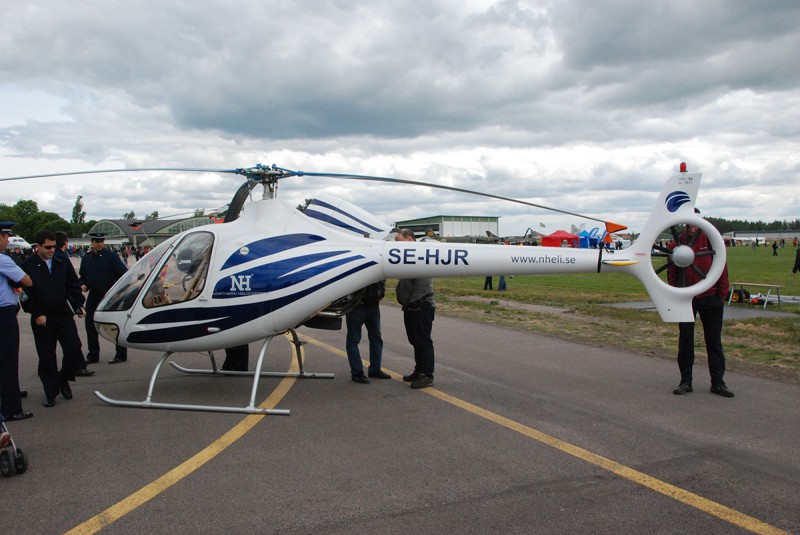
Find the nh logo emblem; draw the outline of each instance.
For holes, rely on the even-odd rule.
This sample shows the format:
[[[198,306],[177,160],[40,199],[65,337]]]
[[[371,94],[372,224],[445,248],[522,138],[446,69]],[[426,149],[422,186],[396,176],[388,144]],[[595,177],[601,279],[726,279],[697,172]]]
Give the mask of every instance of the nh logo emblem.
[[[232,292],[236,291],[241,292],[250,292],[250,280],[253,275],[237,275],[235,276],[230,276],[231,282],[231,287],[230,291]]]

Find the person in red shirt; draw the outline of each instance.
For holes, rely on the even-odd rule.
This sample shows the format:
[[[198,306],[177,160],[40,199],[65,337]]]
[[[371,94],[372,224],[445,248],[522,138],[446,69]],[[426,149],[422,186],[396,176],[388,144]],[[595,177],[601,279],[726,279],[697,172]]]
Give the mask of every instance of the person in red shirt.
[[[729,282],[726,264],[719,279],[711,288],[693,298],[692,304],[695,318],[699,315],[703,328],[711,382],[710,392],[726,397],[734,397],[734,393],[728,389],[723,379],[725,371],[725,357],[721,341],[724,305],[729,289]],[[680,383],[673,393],[678,396],[692,391],[692,372],[695,354],[694,349],[694,334],[695,322],[679,323],[678,361],[681,377]],[[709,272],[713,259],[712,249],[707,236],[695,226],[688,224],[676,241],[671,242],[670,249],[680,245],[689,245],[695,252],[694,265],[704,274]],[[702,275],[691,266],[680,268],[670,262],[668,269],[668,281],[671,286],[687,287],[702,281]]]

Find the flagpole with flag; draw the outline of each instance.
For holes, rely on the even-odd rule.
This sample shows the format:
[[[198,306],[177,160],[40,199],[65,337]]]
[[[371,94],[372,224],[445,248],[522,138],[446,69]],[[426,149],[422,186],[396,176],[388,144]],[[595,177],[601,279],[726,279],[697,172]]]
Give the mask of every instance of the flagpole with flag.
[[[145,237],[147,242],[148,241],[150,240],[149,236],[146,234],[142,227],[142,222],[138,221],[133,222],[128,225],[133,229],[131,230],[136,230],[141,231],[141,232]],[[136,240],[133,246],[137,247],[140,245]]]

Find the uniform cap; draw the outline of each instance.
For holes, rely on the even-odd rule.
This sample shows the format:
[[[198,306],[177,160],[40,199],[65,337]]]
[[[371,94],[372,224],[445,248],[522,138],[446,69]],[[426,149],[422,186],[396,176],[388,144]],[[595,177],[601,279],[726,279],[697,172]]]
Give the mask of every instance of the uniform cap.
[[[15,222],[0,222],[0,233],[12,236],[14,235],[13,230],[12,230],[15,225]]]
[[[100,241],[104,241],[105,239],[105,234],[103,233],[90,233],[89,235],[91,239],[91,240]]]

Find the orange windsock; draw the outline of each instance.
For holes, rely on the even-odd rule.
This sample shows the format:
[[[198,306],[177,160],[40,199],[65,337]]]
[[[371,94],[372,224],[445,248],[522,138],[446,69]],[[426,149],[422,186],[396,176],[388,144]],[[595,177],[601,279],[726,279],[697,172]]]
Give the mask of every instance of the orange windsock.
[[[623,230],[627,229],[629,227],[611,222],[605,222],[606,232],[609,234]]]

